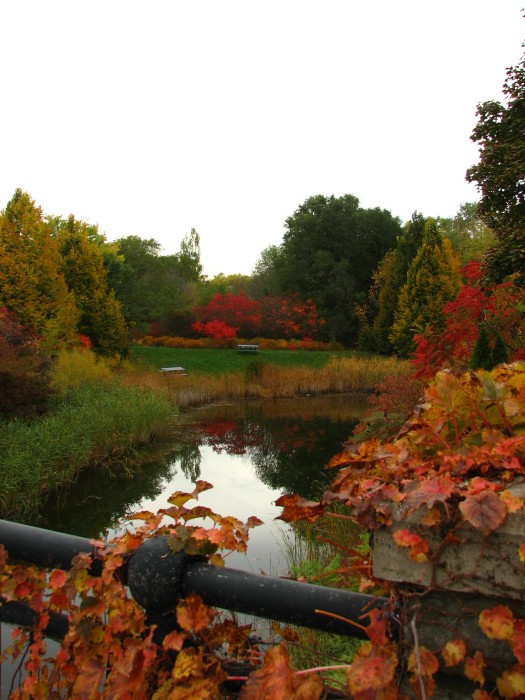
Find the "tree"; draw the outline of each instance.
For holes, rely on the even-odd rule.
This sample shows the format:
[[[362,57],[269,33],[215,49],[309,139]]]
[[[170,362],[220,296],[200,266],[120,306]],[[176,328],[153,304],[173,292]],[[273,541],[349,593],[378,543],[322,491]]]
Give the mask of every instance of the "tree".
[[[18,188],[14,195],[0,215],[0,305],[17,314],[18,322],[32,331],[44,335],[48,344],[52,347],[61,340],[72,340],[76,335],[78,313],[73,295],[69,291],[60,268],[61,260],[57,242],[52,238],[50,226],[44,221],[41,209],[27,193]]]
[[[516,271],[525,278],[525,142],[523,136],[525,132],[525,55],[517,66],[508,69],[503,91],[506,101],[505,106],[497,101],[489,101],[479,104],[477,108],[478,121],[470,139],[479,145],[479,162],[467,170],[466,177],[469,182],[475,182],[481,195],[479,206],[480,215],[497,236],[497,244],[488,252],[486,260],[488,279],[497,282]]]
[[[421,245],[427,219],[420,213],[414,212],[410,220],[404,226],[398,238],[395,249],[382,259],[377,275],[384,280],[377,292],[370,290],[377,295],[377,313],[371,324],[372,328],[372,336],[368,342],[374,345],[377,351],[387,354],[392,352],[393,348],[390,337],[398,304],[399,295],[407,279],[407,272]]]
[[[283,238],[281,273],[284,292],[298,292],[303,299],[312,299],[327,322],[327,335],[347,344],[352,344],[357,340],[358,323],[354,304],[364,298],[370,285],[373,272],[387,251],[394,247],[401,229],[400,222],[387,211],[378,209],[361,209],[357,198],[348,194],[340,197],[319,195],[308,198],[286,221],[286,231]]]
[[[210,322],[220,321],[224,326],[235,330],[240,337],[250,338],[257,336],[260,320],[260,314],[257,301],[249,299],[243,294],[238,295],[226,294],[216,294],[208,304],[194,307],[193,313],[197,323],[201,324],[196,329],[194,323],[194,330],[203,330],[204,326]]]
[[[0,419],[29,418],[45,413],[51,392],[48,374],[49,358],[42,350],[41,338],[19,324],[15,314],[4,308],[0,308]]]
[[[400,356],[407,357],[414,349],[414,334],[422,332],[430,327],[442,329],[445,324],[443,308],[447,302],[454,299],[460,287],[459,258],[454,254],[450,242],[441,238],[435,220],[429,218],[425,224],[422,243],[407,272],[407,280],[401,290],[390,337],[391,342]]]
[[[471,260],[481,260],[488,249],[494,245],[496,239],[492,230],[487,226],[479,215],[477,202],[462,203],[454,218],[439,218],[438,223],[441,234],[445,237],[449,238],[455,251],[460,257],[462,265]]]
[[[79,309],[78,332],[89,337],[93,348],[96,352],[107,355],[121,354],[126,350],[128,343],[128,336],[121,305],[117,300],[114,291],[108,286],[108,273],[104,263],[104,253],[100,244],[104,239],[92,234],[98,233],[98,228],[76,219],[71,214],[67,220],[56,218],[53,221],[54,228],[53,235],[58,244],[61,257],[60,271],[63,275],[69,290],[74,296]]]
[[[274,296],[279,294],[283,291],[282,272],[284,265],[284,252],[282,246],[272,245],[266,248],[261,252],[259,257],[252,272],[251,283],[250,287],[251,295],[255,298],[259,298],[266,295]]]

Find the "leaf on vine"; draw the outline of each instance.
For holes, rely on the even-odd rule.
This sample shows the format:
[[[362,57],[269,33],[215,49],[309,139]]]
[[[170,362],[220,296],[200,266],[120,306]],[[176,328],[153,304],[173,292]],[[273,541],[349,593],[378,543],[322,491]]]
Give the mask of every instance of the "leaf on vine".
[[[260,526],[264,524],[264,522],[257,517],[255,516],[250,516],[246,522],[246,526],[250,529],[254,527]]]
[[[466,677],[470,680],[477,683],[481,686],[486,682],[483,673],[484,665],[484,660],[480,651],[476,651],[472,657],[466,657],[464,665]]]
[[[520,544],[519,551],[518,549],[520,561],[524,564],[525,564],[525,543],[521,545]]]
[[[213,488],[212,484],[206,481],[202,480],[197,480],[195,483],[195,487],[191,495],[195,498],[201,493],[204,491],[209,490]]]
[[[192,594],[185,599],[180,601],[177,606],[176,611],[177,622],[182,629],[186,631],[191,631],[195,633],[203,630],[208,626],[215,616],[215,610],[205,605],[200,597],[196,594]]]
[[[511,638],[514,630],[514,619],[513,614],[509,608],[502,605],[498,605],[493,608],[484,610],[479,614],[479,625],[486,636],[492,639],[498,639],[502,640]]]
[[[511,491],[505,489],[500,495],[500,497],[504,502],[506,506],[509,513],[513,513],[518,511],[523,508],[524,504],[523,499],[519,497],[514,495]]]
[[[283,642],[267,650],[264,659],[263,667],[250,674],[239,695],[239,700],[262,700],[262,698],[270,698],[274,700],[290,700],[293,696],[293,675],[290,666],[289,655]]]
[[[429,544],[425,539],[415,533],[413,533],[406,529],[398,529],[393,534],[394,541],[400,546],[410,548],[409,555],[410,559],[419,563],[427,562],[428,558],[426,554],[429,550]]]
[[[490,695],[487,691],[480,689],[476,689],[473,694],[472,697],[473,700],[494,700],[492,695]]]
[[[187,636],[183,632],[174,631],[165,636],[163,640],[162,645],[163,649],[168,650],[180,651]]]
[[[419,646],[418,653],[413,650],[410,654],[408,660],[407,668],[409,672],[417,675],[421,674],[423,676],[432,676],[438,671],[439,663],[435,654],[431,652],[424,646]]]
[[[465,656],[466,650],[466,646],[462,639],[454,639],[456,640],[451,640],[446,644],[441,653],[447,667],[456,665],[462,662]]]
[[[388,643],[389,623],[384,613],[377,609],[372,609],[365,615],[369,617],[370,622],[366,627],[366,633],[371,642],[374,646],[380,646]]]
[[[510,639],[510,646],[519,663],[525,665],[525,619],[520,619],[515,622],[513,635]]]
[[[297,520],[304,519],[314,522],[324,513],[324,507],[318,502],[310,501],[304,499],[298,495],[283,495],[276,500],[275,504],[285,510],[276,518],[289,522],[293,522]]]
[[[405,503],[411,510],[415,510],[424,504],[430,509],[437,503],[442,503],[446,506],[446,502],[454,493],[456,486],[455,482],[447,475],[443,475],[423,480],[412,490],[408,492],[405,499]]]
[[[317,674],[310,673],[306,675],[299,675],[295,674],[293,677],[293,691],[292,700],[318,700],[322,697],[325,697],[323,683]]]
[[[61,588],[66,583],[68,576],[66,572],[58,569],[54,569],[51,573],[49,577],[49,584],[51,589],[54,590]]]
[[[366,642],[357,649],[352,664],[346,671],[348,692],[353,696],[372,697],[381,697],[380,692],[385,690],[394,679],[398,661],[397,656],[397,647],[393,645],[384,645],[378,648],[374,647],[370,642]]]
[[[465,500],[460,503],[459,508],[464,518],[474,527],[480,530],[486,535],[498,528],[505,520],[507,513],[507,508],[505,504],[498,495],[491,491],[485,491],[466,496]]]
[[[102,661],[91,656],[84,659],[84,660],[77,669],[77,674],[73,689],[73,697],[84,698],[93,698],[97,697],[101,681],[106,670],[105,666]]]
[[[517,665],[510,670],[503,673],[501,677],[497,679],[497,685],[500,696],[504,698],[523,698],[525,695],[525,666]]]

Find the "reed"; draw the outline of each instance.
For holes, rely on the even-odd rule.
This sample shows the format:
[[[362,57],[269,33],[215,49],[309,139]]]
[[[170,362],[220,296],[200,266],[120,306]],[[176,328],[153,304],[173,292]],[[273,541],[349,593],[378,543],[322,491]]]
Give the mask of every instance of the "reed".
[[[183,376],[155,372],[140,366],[128,369],[122,378],[123,382],[130,385],[134,384],[165,391],[172,402],[182,409],[196,405],[245,398],[286,398],[300,396],[371,391],[376,384],[389,375],[408,376],[412,370],[409,363],[394,358],[333,356],[323,367],[281,366],[267,363],[257,358],[243,370],[221,374],[196,373]]]
[[[94,382],[68,392],[67,398],[57,404],[50,414],[32,422],[15,420],[0,424],[0,512],[2,516],[22,518],[36,511],[48,493],[60,491],[83,469],[111,462],[150,440],[152,436],[167,432],[173,421],[174,407],[164,394],[139,387],[127,387],[116,384],[107,386]]]

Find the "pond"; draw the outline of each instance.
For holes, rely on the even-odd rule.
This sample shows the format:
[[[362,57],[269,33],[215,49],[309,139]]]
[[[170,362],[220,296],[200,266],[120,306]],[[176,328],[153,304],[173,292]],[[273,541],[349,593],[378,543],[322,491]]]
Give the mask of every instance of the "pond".
[[[48,503],[39,526],[87,537],[109,538],[130,526],[125,516],[140,510],[156,511],[168,505],[167,499],[175,491],[192,491],[194,480],[201,479],[212,483],[214,488],[199,495],[199,503],[222,515],[231,515],[243,520],[254,514],[265,523],[251,531],[247,556],[235,553],[228,558],[228,565],[257,573],[262,572],[277,575],[283,572],[281,532],[286,526],[275,519],[280,510],[273,504],[282,493],[298,493],[305,498],[318,498],[332,475],[325,467],[330,458],[337,452],[366,408],[366,397],[362,395],[338,395],[295,399],[259,400],[218,404],[180,414],[171,443],[149,451],[141,472],[126,477],[107,469],[83,475],[59,501]]]
[[[53,499],[48,502],[42,516],[30,524],[87,537],[109,539],[131,525],[125,516],[141,510],[155,511],[168,505],[167,499],[175,491],[192,491],[194,480],[203,479],[213,484],[214,488],[199,495],[199,502],[222,515],[232,515],[244,521],[253,514],[265,523],[251,531],[247,554],[233,553],[227,560],[228,566],[252,572],[279,575],[287,573],[283,552],[282,533],[289,527],[275,519],[281,510],[273,504],[282,493],[297,493],[308,498],[318,498],[332,476],[325,466],[330,458],[337,453],[366,409],[366,397],[362,395],[339,395],[284,400],[249,401],[214,405],[186,412],[179,416],[170,443],[148,448],[140,471],[123,474],[123,469],[99,468],[80,477],[59,500]],[[6,700],[15,669],[8,663],[0,666],[0,700]],[[2,624],[0,628],[0,650],[9,644],[10,628]],[[50,642],[50,653],[57,647]]]

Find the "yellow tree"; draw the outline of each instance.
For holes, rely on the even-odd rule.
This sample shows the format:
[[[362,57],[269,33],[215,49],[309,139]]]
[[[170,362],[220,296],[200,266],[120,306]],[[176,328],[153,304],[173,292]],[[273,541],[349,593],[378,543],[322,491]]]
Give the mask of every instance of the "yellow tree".
[[[19,322],[30,329],[45,336],[50,346],[63,339],[69,340],[75,336],[78,313],[73,295],[69,292],[63,275],[60,271],[60,257],[57,245],[51,236],[50,227],[43,219],[41,210],[27,193],[18,188],[14,195],[0,215],[0,306],[16,313]]]

